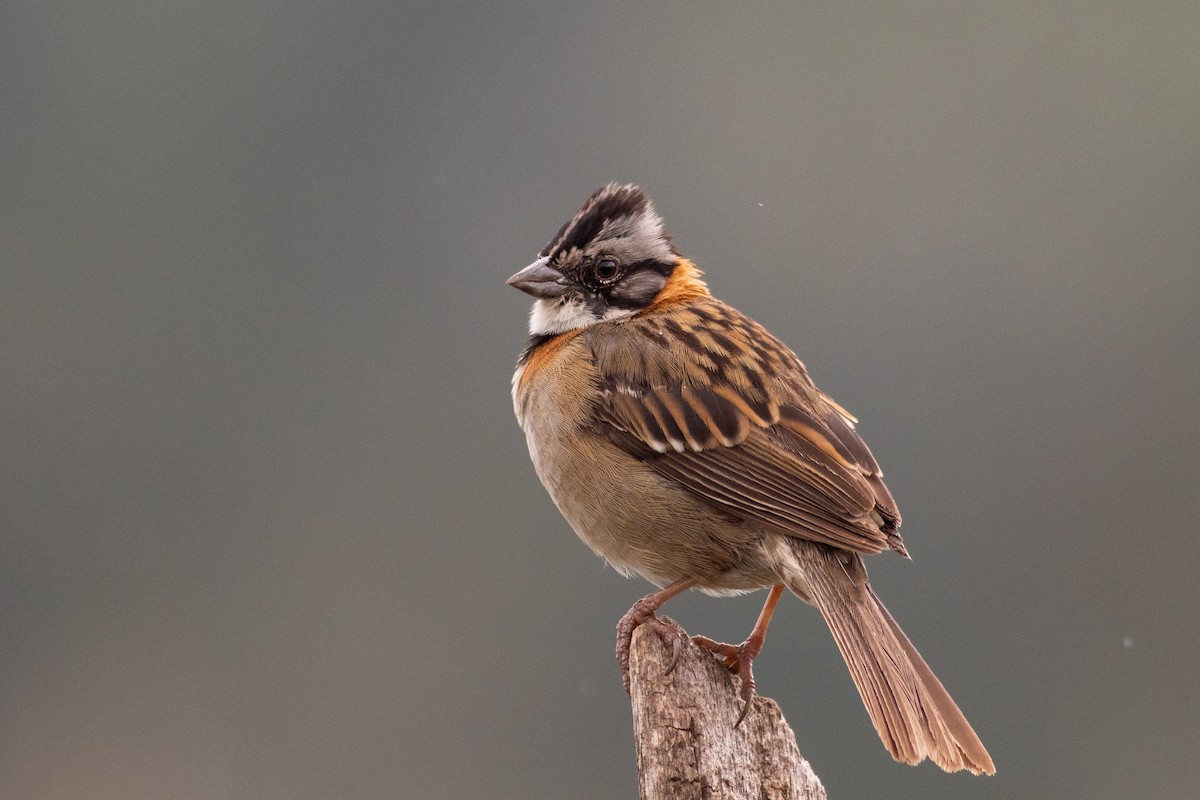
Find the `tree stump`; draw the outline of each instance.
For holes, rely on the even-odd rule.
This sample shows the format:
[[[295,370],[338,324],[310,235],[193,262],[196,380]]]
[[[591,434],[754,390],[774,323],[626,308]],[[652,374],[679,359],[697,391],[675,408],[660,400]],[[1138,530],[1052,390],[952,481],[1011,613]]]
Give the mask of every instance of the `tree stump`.
[[[825,790],[807,762],[801,756],[794,736],[775,701],[758,696],[741,726],[733,728],[742,709],[738,681],[715,655],[684,637],[681,654],[674,670],[667,674],[672,650],[649,625],[636,628],[632,641],[630,676],[636,758],[641,800],[681,800],[695,798],[719,798],[723,800],[827,800]]]

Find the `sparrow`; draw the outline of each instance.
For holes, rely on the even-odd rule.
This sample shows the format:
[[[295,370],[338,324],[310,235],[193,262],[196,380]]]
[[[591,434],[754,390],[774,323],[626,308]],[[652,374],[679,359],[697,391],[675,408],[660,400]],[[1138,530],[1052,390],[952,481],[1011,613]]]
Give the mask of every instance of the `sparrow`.
[[[993,761],[962,712],[879,599],[869,581],[862,557],[887,550],[909,557],[899,532],[901,516],[872,453],[856,431],[856,419],[816,386],[796,354],[757,322],[712,296],[695,265],[680,254],[648,197],[635,185],[610,183],[596,191],[540,252],[534,262],[508,279],[508,284],[534,297],[527,346],[519,359],[511,388],[515,410],[537,474],[565,519],[584,543],[624,575],[638,574],[660,588],[637,601],[618,623],[616,651],[627,691],[631,636],[638,625],[650,625],[679,647],[679,637],[655,616],[667,600],[691,588],[720,597],[769,588],[765,604],[748,638],[737,646],[694,636],[740,676],[744,720],[755,692],[752,663],[761,651],[769,622],[785,588],[822,612],[877,732],[894,760],[914,765],[928,758],[944,770],[994,774]]]

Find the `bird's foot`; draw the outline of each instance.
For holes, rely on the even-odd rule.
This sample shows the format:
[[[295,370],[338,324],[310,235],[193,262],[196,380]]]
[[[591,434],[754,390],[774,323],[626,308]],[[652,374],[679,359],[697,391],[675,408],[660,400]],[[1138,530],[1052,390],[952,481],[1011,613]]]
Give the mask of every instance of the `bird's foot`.
[[[620,620],[617,626],[616,657],[620,667],[623,685],[628,694],[630,690],[630,654],[633,631],[638,627],[644,625],[653,629],[665,643],[672,647],[672,656],[665,674],[671,673],[677,664],[681,651],[684,632],[675,622],[660,620],[654,613],[654,609],[642,604],[648,598],[644,598],[630,609]]]
[[[752,663],[761,651],[763,644],[763,638],[752,635],[749,639],[737,645],[718,642],[703,636],[695,636],[691,639],[697,644],[724,658],[725,665],[733,673],[738,674],[741,680],[741,696],[744,704],[734,728],[739,726],[746,717],[755,694],[755,682],[752,670]]]
[[[621,670],[622,680],[626,692],[630,693],[630,654],[633,631],[639,626],[645,624],[650,625],[664,641],[672,645],[673,655],[666,673],[671,672],[676,666],[681,650],[684,631],[672,622],[664,622],[655,616],[656,611],[668,600],[696,584],[697,579],[693,577],[684,577],[638,600],[620,620],[617,625],[616,656]]]

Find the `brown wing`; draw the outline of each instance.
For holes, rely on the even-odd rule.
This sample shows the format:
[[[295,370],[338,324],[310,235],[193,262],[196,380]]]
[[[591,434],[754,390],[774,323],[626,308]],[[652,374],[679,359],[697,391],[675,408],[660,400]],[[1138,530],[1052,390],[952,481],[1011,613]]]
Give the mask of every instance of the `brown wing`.
[[[853,428],[852,418],[815,388],[797,357],[749,318],[714,300],[682,313],[674,309],[670,320],[647,317],[629,322],[631,336],[605,337],[593,349],[603,383],[595,418],[598,430],[619,446],[720,509],[798,537],[868,554],[891,548],[905,554],[898,534],[899,514],[868,448]]]

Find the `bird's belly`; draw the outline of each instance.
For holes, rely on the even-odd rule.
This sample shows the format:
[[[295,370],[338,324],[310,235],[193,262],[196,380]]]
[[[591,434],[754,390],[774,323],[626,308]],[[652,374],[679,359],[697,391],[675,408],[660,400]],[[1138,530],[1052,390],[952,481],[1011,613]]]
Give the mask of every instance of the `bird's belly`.
[[[707,505],[642,462],[636,461],[596,434],[580,430],[543,432],[528,432],[530,451],[537,473],[562,514],[583,542],[624,574],[635,573],[660,586],[684,577],[698,577],[700,589],[720,593],[754,590],[778,581],[760,556],[763,533]]]

